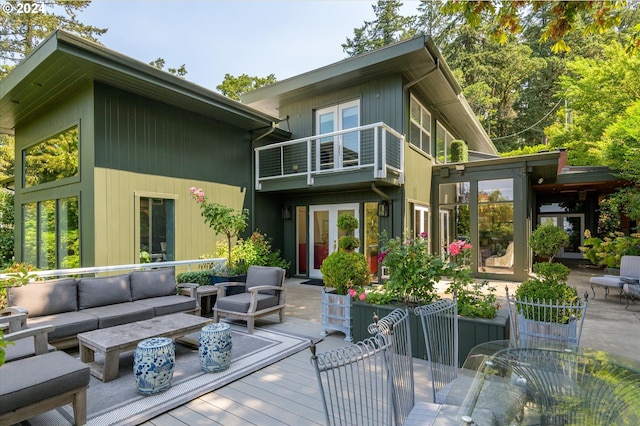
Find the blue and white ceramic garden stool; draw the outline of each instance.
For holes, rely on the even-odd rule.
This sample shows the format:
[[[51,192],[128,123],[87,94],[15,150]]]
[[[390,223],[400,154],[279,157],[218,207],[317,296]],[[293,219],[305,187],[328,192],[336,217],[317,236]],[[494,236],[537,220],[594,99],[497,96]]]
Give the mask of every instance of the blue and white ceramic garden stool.
[[[150,395],[159,393],[164,391],[170,387],[175,365],[175,347],[172,339],[163,337],[156,337],[139,342],[137,348],[134,354],[134,365],[133,370],[137,386],[138,392],[144,395]]]
[[[225,370],[230,366],[231,360],[232,342],[230,325],[225,323],[216,323],[207,325],[202,328],[199,340],[199,354],[201,366],[204,371],[211,372],[216,372]]]

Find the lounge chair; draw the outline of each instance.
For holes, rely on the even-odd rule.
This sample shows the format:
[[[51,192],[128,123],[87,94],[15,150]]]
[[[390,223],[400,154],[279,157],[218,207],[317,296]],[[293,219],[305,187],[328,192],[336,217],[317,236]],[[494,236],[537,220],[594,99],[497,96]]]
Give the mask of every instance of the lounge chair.
[[[513,267],[514,259],[514,245],[513,241],[508,244],[505,254],[502,256],[495,256],[488,257],[485,261],[485,266],[490,267],[496,267],[509,268]]]

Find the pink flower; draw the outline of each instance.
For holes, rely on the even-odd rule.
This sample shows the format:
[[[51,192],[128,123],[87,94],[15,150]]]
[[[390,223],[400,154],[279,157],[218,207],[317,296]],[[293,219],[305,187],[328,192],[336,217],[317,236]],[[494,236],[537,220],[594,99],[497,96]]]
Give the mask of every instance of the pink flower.
[[[366,299],[366,295],[363,291],[359,296],[359,300],[362,301],[364,301]]]
[[[191,187],[190,190],[190,192],[195,193],[196,189],[196,187]]]
[[[388,253],[387,251],[381,251],[378,255],[378,262],[383,262]]]
[[[423,231],[424,232],[422,232],[418,235],[423,238],[427,238],[428,237],[428,233]]]
[[[471,244],[467,243],[466,242],[462,248],[464,250],[470,250],[474,247]]]
[[[450,255],[455,256],[459,254],[461,250],[461,248],[457,241],[454,241],[449,245],[448,250]]]
[[[355,289],[351,288],[348,290],[348,294],[352,297],[355,297],[357,293]]]

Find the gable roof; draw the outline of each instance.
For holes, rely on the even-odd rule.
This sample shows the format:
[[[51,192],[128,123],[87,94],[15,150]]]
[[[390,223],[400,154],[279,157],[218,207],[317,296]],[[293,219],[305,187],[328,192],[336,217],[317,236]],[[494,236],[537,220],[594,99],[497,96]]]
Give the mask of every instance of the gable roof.
[[[430,102],[425,106],[437,109],[450,128],[455,130],[460,138],[468,143],[471,150],[497,154],[497,150],[475,116],[452,72],[432,40],[426,36],[419,36],[408,40],[395,43],[376,50],[355,56],[272,84],[244,94],[241,98],[243,102],[266,113],[277,116],[280,105],[287,104],[359,82],[394,73],[401,72],[407,82],[404,88],[419,92],[421,98]]]
[[[17,125],[51,106],[91,80],[103,83],[144,97],[162,102],[250,130],[263,129],[272,125],[277,119],[234,100],[109,49],[97,43],[89,41],[58,29],[49,36],[15,67],[7,77],[0,81],[0,132],[11,134]]]

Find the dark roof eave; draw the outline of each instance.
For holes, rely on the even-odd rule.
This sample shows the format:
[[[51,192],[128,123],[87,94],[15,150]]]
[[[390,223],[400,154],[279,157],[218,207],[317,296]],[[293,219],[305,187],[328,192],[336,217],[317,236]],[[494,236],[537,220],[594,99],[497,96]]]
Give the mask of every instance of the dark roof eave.
[[[217,111],[226,114],[227,118],[236,119],[251,130],[260,129],[278,120],[274,117],[212,91],[182,79],[116,52],[98,44],[81,38],[61,30],[57,30],[46,39],[32,52],[4,79],[0,83],[0,120],[3,115],[13,115],[11,111],[5,110],[12,107],[5,97],[11,95],[12,91],[33,83],[29,78],[39,66],[45,66],[47,59],[52,58],[57,52],[69,56],[69,60],[79,64],[85,79],[96,81],[117,87],[163,102],[179,102],[181,107],[206,115],[211,115]],[[8,123],[6,118],[0,126],[0,130],[9,131],[16,125],[15,121]],[[49,94],[47,100],[54,96]]]

